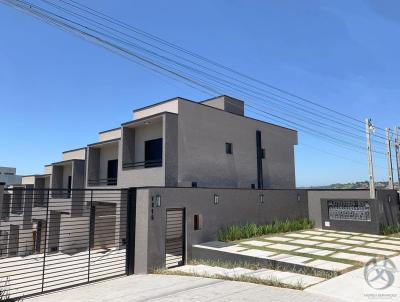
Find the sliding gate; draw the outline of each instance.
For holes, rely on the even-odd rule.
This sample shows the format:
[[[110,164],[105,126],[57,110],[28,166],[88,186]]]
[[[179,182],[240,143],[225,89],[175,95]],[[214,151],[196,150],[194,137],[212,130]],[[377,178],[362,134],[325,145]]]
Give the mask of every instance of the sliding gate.
[[[34,189],[26,187],[4,188],[4,195],[0,194],[0,289],[5,290],[5,294],[11,298],[37,294],[126,274],[126,252],[127,238],[126,233],[128,191],[123,189],[66,190],[44,189]]]

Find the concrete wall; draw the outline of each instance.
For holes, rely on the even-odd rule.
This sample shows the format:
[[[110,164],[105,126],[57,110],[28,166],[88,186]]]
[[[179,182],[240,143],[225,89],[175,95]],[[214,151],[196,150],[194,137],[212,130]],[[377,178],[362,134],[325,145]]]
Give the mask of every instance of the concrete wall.
[[[137,190],[136,225],[135,272],[140,273],[152,268],[165,266],[165,234],[166,212],[167,208],[186,208],[186,216],[187,251],[189,259],[191,255],[190,245],[217,239],[217,234],[220,229],[235,224],[243,224],[248,222],[261,223],[269,223],[276,219],[281,219],[307,217],[308,213],[306,192],[302,190],[265,190],[223,189],[188,188],[147,188]],[[194,214],[202,215],[203,225],[201,230],[194,231]],[[161,195],[161,207],[152,206],[156,195]],[[214,194],[219,194],[219,204],[214,205]],[[260,194],[264,194],[264,203],[260,203]]]
[[[75,159],[85,160],[86,154],[86,148],[81,148],[83,149],[79,149],[63,152],[63,159],[61,160],[65,161]]]
[[[201,102],[202,104],[216,108],[232,113],[244,116],[244,102],[240,100],[227,96],[220,96],[215,98]]]
[[[145,160],[145,141],[161,138],[163,137],[163,126],[162,119],[161,121],[147,125],[142,126],[138,127],[135,128],[135,141],[134,146],[135,162],[141,162]]]
[[[321,209],[321,201],[320,203],[321,198],[328,199],[336,199],[340,198],[351,199],[369,199],[369,190],[308,190],[308,200],[309,218],[314,221],[316,228],[322,228]]]
[[[100,147],[99,171],[99,179],[107,179],[107,175],[108,161],[118,159],[119,140],[117,142],[104,145]]]
[[[109,131],[100,132],[99,135],[99,142],[107,141],[109,140],[116,139],[121,137],[121,129],[119,128],[117,129],[113,129]]]
[[[141,109],[133,111],[133,119],[137,120],[138,119],[153,115],[158,113],[165,112],[169,112],[177,114],[179,110],[178,106],[179,100],[179,98],[177,98],[154,106],[150,106],[146,108]]]
[[[213,187],[250,188],[252,184],[257,184],[256,131],[260,129],[262,136],[262,146],[265,150],[266,159],[262,159],[264,183],[264,189],[290,189],[295,188],[294,146],[297,142],[297,132],[219,110],[208,106],[186,101],[179,101],[178,133],[178,186],[190,186],[193,181],[202,187]],[[225,154],[225,142],[233,143],[233,154]]]

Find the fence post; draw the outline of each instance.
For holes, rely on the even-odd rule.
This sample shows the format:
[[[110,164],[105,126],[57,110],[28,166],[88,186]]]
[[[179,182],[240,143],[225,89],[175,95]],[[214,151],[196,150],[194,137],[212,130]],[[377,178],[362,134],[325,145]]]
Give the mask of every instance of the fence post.
[[[4,182],[0,182],[0,217],[2,217],[3,206],[4,198],[4,188],[5,184]]]
[[[48,189],[47,194],[46,214],[46,219],[45,223],[46,227],[45,236],[44,251],[43,260],[42,279],[42,294],[44,291],[45,267],[47,248],[49,232],[49,203],[50,189]]]
[[[126,222],[126,275],[134,274],[135,257],[135,238],[136,216],[136,188],[130,188],[128,191],[127,205]]]
[[[93,206],[93,189],[91,190],[90,201],[90,205],[89,224],[89,235],[88,258],[88,272],[87,281],[89,284],[90,280],[90,274],[91,254],[91,249],[93,245],[94,241],[94,225],[95,213],[95,209]]]

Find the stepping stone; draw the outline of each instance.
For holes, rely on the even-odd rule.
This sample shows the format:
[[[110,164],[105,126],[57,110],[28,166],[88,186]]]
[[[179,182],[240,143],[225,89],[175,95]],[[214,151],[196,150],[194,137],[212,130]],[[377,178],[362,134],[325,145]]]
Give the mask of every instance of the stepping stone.
[[[285,236],[297,238],[307,238],[311,236],[311,235],[296,233],[292,233],[294,234],[289,234],[285,235]]]
[[[212,241],[208,242],[199,244],[203,247],[214,248],[216,248],[217,249],[225,247],[233,246],[233,244],[225,243],[227,242],[217,241]]]
[[[301,248],[303,249],[296,250],[296,252],[308,254],[320,256],[326,256],[331,254],[335,252],[331,251],[314,248]]]
[[[320,243],[321,242],[308,240],[302,239],[296,239],[298,240],[294,240],[289,243],[304,245],[311,246],[313,246]]]
[[[218,249],[221,251],[233,253],[238,253],[238,252],[246,250],[247,248],[244,247],[239,245],[235,245],[231,246]]]
[[[333,243],[327,242],[325,243],[320,244],[317,246],[321,247],[334,249],[343,250],[350,248],[351,248],[351,246],[340,244]]]
[[[400,245],[400,241],[392,240],[380,240],[381,243],[384,243],[396,245]]]
[[[379,240],[376,238],[371,238],[363,236],[353,236],[349,239],[360,240],[370,242]]]
[[[300,232],[304,234],[315,235],[323,235],[324,233],[325,232],[317,231],[302,231],[304,232]]]
[[[292,238],[282,237],[276,236],[272,236],[274,237],[264,237],[264,239],[274,241],[282,242],[286,242],[292,240]]]
[[[396,252],[390,251],[385,251],[377,249],[362,247],[354,247],[356,248],[352,248],[351,251],[358,252],[367,253],[371,254],[378,255],[390,256],[396,254]]]
[[[352,232],[341,231],[338,233],[343,234],[358,235],[362,235],[362,233]]]
[[[380,243],[372,242],[374,243],[370,243],[366,244],[366,246],[371,247],[383,249],[398,251],[400,251],[400,246],[393,245],[389,244]]]
[[[287,263],[296,264],[301,264],[307,261],[312,260],[312,258],[305,257],[301,256],[294,256],[292,255],[286,258],[283,258],[279,259],[279,261]]]
[[[294,250],[299,248],[299,246],[292,245],[286,244],[275,244],[268,246],[268,248],[281,250],[290,251]]]
[[[335,238],[322,236],[314,236],[308,239],[310,239],[324,241],[332,241],[336,240]]]
[[[244,268],[236,267],[238,268],[229,269],[228,271],[224,272],[223,276],[231,277],[236,278],[234,277],[239,277],[241,276],[250,274],[254,272],[254,270]]]
[[[306,264],[305,265],[316,268],[324,269],[332,271],[342,271],[349,268],[353,266],[353,265],[336,262],[324,260],[315,260]]]
[[[261,258],[266,258],[272,255],[274,255],[277,253],[275,252],[268,251],[262,250],[251,249],[247,250],[244,251],[240,252],[239,253],[239,254],[249,256]]]
[[[377,238],[379,239],[380,238],[385,239],[383,238],[387,238],[387,236],[381,235],[366,234],[365,234],[362,234],[362,236]]]
[[[240,243],[242,244],[251,245],[260,247],[270,245],[273,243],[263,241],[251,240],[249,241],[244,241]]]
[[[304,275],[298,274],[294,274],[294,276],[290,276],[279,280],[283,283],[285,284],[289,284],[295,286],[299,285],[303,287],[308,287],[312,285],[314,285],[323,281],[325,281],[325,279],[323,278],[311,276]]]
[[[339,234],[333,233],[329,233],[327,234],[326,235],[326,236],[338,238],[347,238],[351,236],[349,235]]]
[[[372,259],[373,257],[362,255],[347,253],[343,252],[339,252],[330,256],[330,257],[335,258],[349,260],[356,261],[364,263],[366,263]]]
[[[365,244],[365,241],[356,240],[346,239],[340,239],[336,241],[338,242],[347,244],[356,245],[360,245]]]

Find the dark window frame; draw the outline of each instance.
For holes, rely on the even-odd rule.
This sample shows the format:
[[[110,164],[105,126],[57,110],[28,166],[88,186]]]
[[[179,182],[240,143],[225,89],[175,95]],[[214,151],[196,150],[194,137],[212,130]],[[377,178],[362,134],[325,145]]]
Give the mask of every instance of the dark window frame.
[[[234,144],[227,142],[225,144],[225,153],[227,154],[231,154],[229,155],[233,154],[233,145]]]

